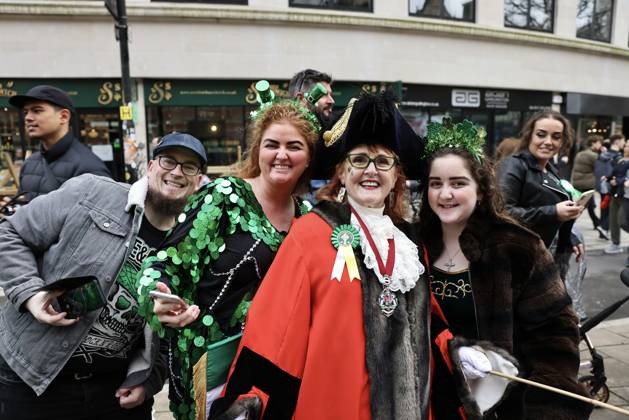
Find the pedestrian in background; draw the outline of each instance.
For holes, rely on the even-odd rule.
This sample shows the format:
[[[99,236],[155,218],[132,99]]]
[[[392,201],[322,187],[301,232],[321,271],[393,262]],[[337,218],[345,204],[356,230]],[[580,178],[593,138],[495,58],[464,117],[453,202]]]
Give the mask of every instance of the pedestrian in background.
[[[499,162],[515,153],[518,149],[520,142],[518,138],[510,137],[502,140],[496,149],[495,162]]]
[[[57,189],[68,179],[86,173],[111,177],[111,174],[101,159],[96,156],[88,147],[78,141],[77,134],[71,127],[78,127],[77,115],[70,97],[62,90],[52,86],[40,85],[32,88],[24,95],[12,96],[9,100],[10,104],[20,109],[23,115],[26,131],[29,137],[40,142],[40,150],[32,154],[24,163],[20,172],[20,193],[25,193],[28,200]]]
[[[595,190],[599,193],[601,198],[600,203],[600,220],[599,227],[604,230],[604,235],[599,234],[599,238],[602,239],[609,238],[609,204],[611,200],[611,194],[610,196],[611,186],[608,180],[611,176],[613,168],[611,161],[612,157],[610,150],[610,139],[604,139],[599,155],[595,163],[595,167],[594,171],[595,177]]]
[[[571,180],[573,186],[582,192],[595,189],[596,185],[595,171],[595,163],[598,158],[602,145],[603,140],[602,136],[594,135],[590,135],[586,140],[585,144],[586,148],[578,153],[575,157]],[[597,216],[595,211],[596,207],[596,203],[594,199],[590,199],[586,207],[594,229],[598,230],[600,236],[607,239],[606,232],[600,226],[600,220]]]
[[[567,271],[570,253],[575,253],[578,260],[584,251],[583,244],[571,233],[572,225],[584,209],[573,201],[565,183],[562,182],[552,160],[560,151],[570,149],[575,135],[568,119],[559,113],[551,110],[537,112],[522,127],[520,139],[520,150],[502,162],[498,167],[498,180],[508,213],[535,232],[540,235],[546,247],[555,249],[553,254],[563,280]]]
[[[619,217],[622,217],[622,211],[624,199],[624,191],[623,182],[616,179],[616,177],[620,177],[624,179],[625,175],[622,168],[616,168],[624,159],[625,137],[621,134],[615,134],[610,137],[610,162],[612,169],[611,175],[608,179],[610,186],[610,195],[611,197],[609,205],[609,228],[611,235],[612,244],[608,245],[603,251],[607,254],[617,254],[623,251],[620,245],[620,233],[621,226]]]
[[[313,69],[305,69],[295,74],[289,82],[288,89],[289,97],[297,99],[305,106],[315,113],[324,127],[326,126],[332,114],[334,103],[332,88],[332,76]],[[317,84],[321,83],[328,92],[320,98],[314,103],[310,103],[308,96]]]
[[[612,172],[612,177],[610,181],[613,191],[611,204],[613,211],[610,212],[609,224],[612,232],[618,231],[618,240],[620,243],[620,235],[621,229],[629,234],[629,142],[625,142],[623,149],[623,155],[616,163]],[[617,217],[613,218],[610,216],[615,213]],[[622,247],[618,247],[622,252]]]

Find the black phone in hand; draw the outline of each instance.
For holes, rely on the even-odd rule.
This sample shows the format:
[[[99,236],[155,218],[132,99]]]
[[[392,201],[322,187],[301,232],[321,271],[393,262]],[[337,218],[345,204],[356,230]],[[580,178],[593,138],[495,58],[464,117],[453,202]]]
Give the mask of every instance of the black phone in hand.
[[[64,293],[57,297],[57,305],[56,310],[67,313],[66,318],[70,319],[74,319],[101,308],[106,305],[106,300],[98,281],[95,276],[81,276],[61,279],[42,287],[40,290],[51,291],[56,291],[60,290]]]

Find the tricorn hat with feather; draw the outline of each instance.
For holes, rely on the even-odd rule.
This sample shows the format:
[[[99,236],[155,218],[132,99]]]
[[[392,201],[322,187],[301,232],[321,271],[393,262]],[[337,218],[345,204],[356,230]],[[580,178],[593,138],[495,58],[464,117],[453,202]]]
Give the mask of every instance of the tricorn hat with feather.
[[[381,145],[391,150],[398,156],[406,176],[410,179],[419,179],[421,171],[424,142],[413,130],[396,107],[394,95],[389,92],[376,94],[363,93],[357,98],[350,100],[344,112],[332,127],[324,132],[317,146],[313,162],[314,178],[327,179],[333,175],[336,165],[344,159],[348,152],[360,145]]]

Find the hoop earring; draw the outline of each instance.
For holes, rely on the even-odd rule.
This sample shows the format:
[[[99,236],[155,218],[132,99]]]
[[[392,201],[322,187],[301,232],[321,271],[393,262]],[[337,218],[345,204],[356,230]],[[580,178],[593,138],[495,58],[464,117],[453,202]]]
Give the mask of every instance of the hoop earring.
[[[342,203],[344,199],[346,191],[345,187],[343,186],[342,185],[338,192],[336,199],[337,202]]]

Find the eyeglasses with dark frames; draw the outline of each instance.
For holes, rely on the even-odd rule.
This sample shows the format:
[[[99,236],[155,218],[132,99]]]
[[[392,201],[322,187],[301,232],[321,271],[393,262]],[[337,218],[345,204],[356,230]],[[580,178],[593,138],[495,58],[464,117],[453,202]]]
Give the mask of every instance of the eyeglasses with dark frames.
[[[170,171],[174,170],[179,164],[183,174],[187,176],[195,176],[201,172],[201,168],[193,163],[187,162],[181,162],[176,160],[171,157],[162,155],[157,158],[159,166],[164,169]]]
[[[365,169],[373,162],[376,169],[382,171],[388,171],[394,166],[398,164],[398,160],[395,157],[383,155],[377,155],[376,157],[372,158],[368,155],[364,153],[356,153],[354,154],[348,154],[346,158],[350,165],[355,168],[360,169]]]

